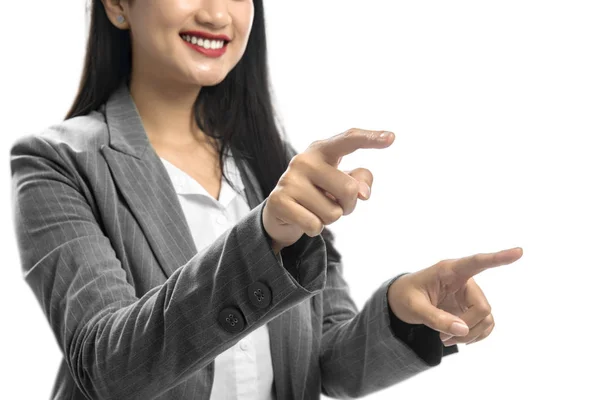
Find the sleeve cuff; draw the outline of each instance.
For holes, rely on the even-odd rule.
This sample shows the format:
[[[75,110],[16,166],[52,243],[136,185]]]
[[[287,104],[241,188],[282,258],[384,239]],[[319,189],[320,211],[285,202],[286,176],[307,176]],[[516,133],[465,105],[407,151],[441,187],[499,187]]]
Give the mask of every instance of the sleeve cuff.
[[[395,337],[403,342],[408,346],[424,361],[431,366],[435,366],[441,363],[441,358],[450,354],[457,353],[459,349],[457,345],[446,347],[441,340],[437,331],[432,329],[425,325],[421,324],[410,324],[403,321],[396,317],[392,311],[388,300],[388,314],[390,321],[390,325]],[[389,285],[396,280],[393,278]],[[396,279],[403,275],[397,276]]]
[[[272,249],[271,250],[278,263],[285,268],[290,275],[298,282],[303,282],[305,278],[301,272],[300,265],[306,254],[313,248],[320,245],[324,248],[325,246],[324,240],[319,236],[312,238],[305,234],[303,234],[301,238],[293,244],[287,247],[282,248],[276,255]],[[270,238],[262,223],[262,214],[266,205],[266,201],[263,201],[260,212],[261,216],[261,228],[264,236]]]
[[[260,206],[260,223],[261,229],[265,238],[269,238],[269,246],[273,257],[290,275],[299,284],[303,286],[308,282],[312,282],[316,276],[323,274],[326,268],[318,267],[321,263],[321,259],[325,260],[326,267],[326,245],[324,240],[321,235],[315,237],[311,237],[305,234],[292,245],[283,248],[276,255],[271,246],[270,237],[266,231],[262,222],[262,214],[266,205],[266,198]]]

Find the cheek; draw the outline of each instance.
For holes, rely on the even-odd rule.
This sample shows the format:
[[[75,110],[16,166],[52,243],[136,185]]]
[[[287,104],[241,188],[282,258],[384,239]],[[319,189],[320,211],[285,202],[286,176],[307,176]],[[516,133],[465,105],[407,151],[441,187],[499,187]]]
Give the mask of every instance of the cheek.
[[[254,9],[252,1],[243,1],[232,7],[231,12],[232,17],[237,37],[242,40],[239,42],[247,43],[248,38],[250,34],[254,18]]]
[[[175,16],[162,12],[160,7],[144,12],[137,18],[132,25],[135,28],[132,33],[136,47],[151,58],[158,59],[170,58],[174,56],[176,51],[179,38],[177,34],[179,27]]]

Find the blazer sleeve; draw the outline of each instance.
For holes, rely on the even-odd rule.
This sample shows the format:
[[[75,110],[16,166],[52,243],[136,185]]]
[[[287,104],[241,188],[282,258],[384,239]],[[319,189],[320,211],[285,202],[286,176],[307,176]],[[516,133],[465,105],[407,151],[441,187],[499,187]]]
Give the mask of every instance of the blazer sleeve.
[[[311,238],[306,235],[293,246],[293,257],[286,257],[286,266],[273,252],[269,238],[262,224],[264,201],[212,244],[206,251],[199,253],[177,269],[164,283],[138,296],[101,226],[98,222],[80,186],[82,178],[64,159],[57,145],[40,135],[29,135],[16,141],[10,149],[14,223],[24,277],[41,305],[76,384],[86,397],[97,399],[150,399],[176,385],[195,371],[206,366],[218,355],[260,326],[324,289],[326,274],[325,244],[321,236]],[[272,298],[259,306],[248,289],[258,282],[265,284]],[[232,327],[225,330],[227,318]],[[294,276],[287,269],[295,271]]]
[[[351,297],[348,285],[343,276],[343,265],[340,254],[335,247],[333,233],[326,227],[322,233],[326,246],[327,270],[327,281],[323,293],[323,333],[320,360],[322,379],[321,393],[333,398],[350,398],[361,397],[391,386],[439,364],[442,356],[458,352],[456,345],[445,350],[437,332],[424,325],[407,324],[395,317],[389,308],[387,297],[387,291],[392,282],[402,274],[383,283],[374,293],[360,312]],[[293,157],[298,152],[287,142],[288,157]]]
[[[457,351],[456,347],[446,353],[438,333],[424,325],[407,324],[398,319],[391,319],[387,296],[388,288],[396,278],[390,279],[377,288],[360,311],[350,296],[348,285],[343,276],[343,265],[340,255],[334,247],[332,234],[324,231],[322,235],[326,239],[327,253],[327,280],[323,295],[323,334],[320,358],[322,374],[322,393],[333,398],[357,398],[373,393],[408,379],[439,364],[443,354],[450,354]]]

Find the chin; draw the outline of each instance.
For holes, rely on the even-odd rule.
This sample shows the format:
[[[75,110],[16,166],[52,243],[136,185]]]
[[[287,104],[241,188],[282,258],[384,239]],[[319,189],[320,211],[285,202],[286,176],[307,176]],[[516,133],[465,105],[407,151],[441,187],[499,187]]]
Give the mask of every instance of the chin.
[[[204,87],[215,86],[221,83],[222,83],[225,78],[226,77],[224,77],[217,79],[203,80],[200,86]]]
[[[193,83],[201,87],[208,86],[214,86],[219,84],[227,77],[227,73],[220,71],[199,71],[193,79]]]

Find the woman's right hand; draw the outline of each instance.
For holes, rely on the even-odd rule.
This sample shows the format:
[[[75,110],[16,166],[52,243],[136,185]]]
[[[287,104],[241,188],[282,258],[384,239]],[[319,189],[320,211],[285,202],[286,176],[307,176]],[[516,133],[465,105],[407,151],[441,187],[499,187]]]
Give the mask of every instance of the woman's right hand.
[[[273,241],[272,246],[276,253],[300,239],[304,233],[311,237],[319,235],[325,226],[337,221],[342,215],[348,215],[354,211],[359,194],[364,201],[369,198],[373,177],[368,169],[358,168],[347,173],[336,169],[343,157],[359,149],[381,149],[389,147],[394,141],[395,137],[390,131],[385,137],[380,136],[386,131],[370,131],[358,129],[351,129],[345,132],[324,140],[319,140],[312,143],[305,152],[295,155],[289,163],[288,167],[267,199],[262,218],[265,229]]]

